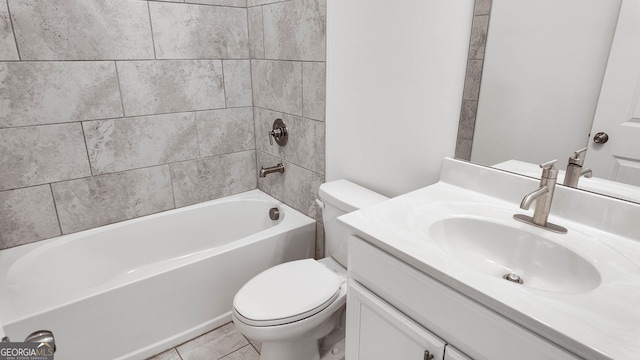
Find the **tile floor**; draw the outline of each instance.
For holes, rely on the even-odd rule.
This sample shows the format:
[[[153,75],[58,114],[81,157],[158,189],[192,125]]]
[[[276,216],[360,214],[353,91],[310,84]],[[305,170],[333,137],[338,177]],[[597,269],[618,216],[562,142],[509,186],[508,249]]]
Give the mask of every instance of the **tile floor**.
[[[254,344],[250,342],[239,332],[235,328],[232,321],[220,327],[187,342],[148,359],[146,360],[259,360],[259,344]]]

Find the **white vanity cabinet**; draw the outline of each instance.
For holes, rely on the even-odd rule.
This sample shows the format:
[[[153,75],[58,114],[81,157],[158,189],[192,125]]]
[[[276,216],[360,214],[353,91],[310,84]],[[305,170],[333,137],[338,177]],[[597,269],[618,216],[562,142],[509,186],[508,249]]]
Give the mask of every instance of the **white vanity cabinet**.
[[[348,360],[375,360],[379,359],[416,360],[430,359],[424,355],[426,350],[436,359],[459,360],[463,359],[488,360],[580,359],[573,354],[495,312],[365,241],[352,235],[349,239],[349,287],[347,305],[347,323],[346,354]]]
[[[350,280],[348,293],[347,312],[347,347],[346,358],[360,360],[387,360],[391,359],[414,360],[472,360],[463,354],[385,302],[356,282]]]
[[[352,360],[386,360],[391,359],[424,360],[443,360],[445,350],[445,342],[420,326],[396,310],[354,281],[350,281],[348,290],[347,313],[347,345],[346,358]]]

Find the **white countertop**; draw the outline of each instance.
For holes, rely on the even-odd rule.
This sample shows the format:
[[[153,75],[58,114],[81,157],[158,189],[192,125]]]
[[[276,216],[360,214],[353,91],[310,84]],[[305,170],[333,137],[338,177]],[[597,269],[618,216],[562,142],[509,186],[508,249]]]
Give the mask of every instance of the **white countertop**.
[[[407,219],[418,219],[415,214],[432,212],[444,203],[471,203],[495,207],[506,213],[501,220],[508,221],[513,213],[530,213],[519,209],[517,203],[441,181],[441,182],[343,216],[338,218],[362,238],[454,289],[579,356],[590,359],[640,359],[640,240],[635,229],[628,231],[622,229],[617,233],[607,232],[591,227],[599,224],[584,224],[565,217],[551,216],[549,220],[568,228],[570,233],[585,235],[590,240],[581,244],[578,237],[555,235],[549,237],[595,264],[598,269],[604,269],[600,286],[588,291],[573,293],[551,292],[515,284],[489,276],[463,263],[445,251],[420,228],[420,224]],[[569,201],[575,196],[583,195],[570,188],[568,194],[560,195],[562,201],[574,204],[584,200]],[[514,192],[505,183],[499,186],[491,184],[492,191]],[[519,179],[514,180],[533,190],[535,182]],[[633,211],[628,222],[637,221],[637,210],[633,207]],[[455,164],[453,173],[460,172],[460,164]],[[471,171],[489,172],[494,171],[476,168]],[[619,203],[625,209],[634,205]],[[486,180],[494,180],[491,172]],[[525,229],[531,225],[519,223]],[[609,201],[597,198],[595,202]],[[498,174],[503,181],[506,175]]]

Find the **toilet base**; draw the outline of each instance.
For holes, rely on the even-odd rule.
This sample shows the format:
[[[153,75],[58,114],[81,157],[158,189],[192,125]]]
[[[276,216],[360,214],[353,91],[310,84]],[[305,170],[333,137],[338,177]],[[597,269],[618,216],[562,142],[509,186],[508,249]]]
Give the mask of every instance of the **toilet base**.
[[[298,341],[288,342],[270,342],[262,344],[260,360],[298,360],[303,359],[316,360],[320,360],[318,341],[310,338],[305,339],[299,339]]]
[[[311,333],[301,337],[296,338],[291,341],[266,341],[262,342],[261,353],[260,360],[341,360],[341,358],[330,354],[334,344],[344,339],[344,326],[340,319],[344,317],[345,308],[343,304],[340,309],[332,314],[320,327]],[[322,341],[327,339],[329,343]]]

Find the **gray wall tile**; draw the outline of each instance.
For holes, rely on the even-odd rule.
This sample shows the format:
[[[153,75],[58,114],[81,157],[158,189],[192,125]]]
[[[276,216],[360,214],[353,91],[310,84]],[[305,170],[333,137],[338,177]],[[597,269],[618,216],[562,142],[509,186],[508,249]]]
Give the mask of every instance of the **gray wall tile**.
[[[459,138],[457,140],[455,154],[455,158],[458,159],[467,160],[469,161],[471,156],[472,148],[472,140]]]
[[[247,0],[247,6],[255,6],[268,4],[286,1],[292,1],[290,0]]]
[[[326,80],[325,63],[323,62],[316,62],[310,63],[306,62],[302,64],[303,78],[303,116],[313,119],[324,121],[325,117]]]
[[[483,59],[484,57],[488,28],[489,21],[489,17],[487,14],[482,16],[474,16],[473,20],[473,24],[471,33],[469,55],[469,59]]]
[[[0,0],[0,60],[19,60],[16,45],[10,20],[7,5],[6,0]]]
[[[321,212],[315,202],[320,184],[324,182],[324,176],[308,170],[294,164],[284,161],[285,172],[281,174],[277,173],[268,175],[267,177],[258,179],[258,188],[310,217],[314,218],[318,221],[322,220]],[[258,167],[263,166],[273,166],[282,160],[266,153],[257,151]]]
[[[297,0],[264,6],[263,11],[265,57],[269,59],[324,61],[325,57],[326,41],[325,36],[326,0]]]
[[[75,232],[142,216],[174,208],[169,165],[157,166],[159,167],[146,168],[51,184],[63,234]]]
[[[252,101],[251,67],[251,65],[249,60],[223,60],[226,107],[252,106]]]
[[[186,160],[198,158],[198,136],[194,113],[179,113],[121,119],[84,122],[83,125],[89,157],[93,174],[101,174]]]
[[[244,8],[193,5],[149,2],[157,59],[191,59],[248,58],[249,54],[248,45],[247,14]]]
[[[201,156],[213,156],[255,149],[254,136],[253,110],[250,106],[243,108],[239,108],[205,111],[196,113],[200,153]]]
[[[25,60],[97,60],[120,59],[153,59],[154,55],[147,3],[141,1],[119,0],[19,0],[9,0],[9,4],[21,57]]]
[[[275,141],[271,142],[268,133],[273,129],[273,122],[277,119],[284,119],[284,114],[282,113],[266,109],[255,107],[254,110],[256,149],[274,156],[280,157],[284,157],[284,151],[285,147],[279,146]],[[271,165],[265,165],[266,167]]]
[[[256,188],[256,169],[255,150],[230,154],[171,164],[171,172],[174,190],[176,206],[181,207],[246,191]]]
[[[265,56],[264,43],[263,20],[263,6],[259,6],[255,7],[248,8],[248,17],[250,49],[250,55],[252,59],[263,59]]]
[[[475,5],[474,14],[477,15],[485,15],[490,13],[491,6],[492,2],[492,0],[476,0]]]
[[[0,192],[0,236],[0,250],[60,235],[61,234],[53,201],[51,190],[48,184],[39,186]]]
[[[262,107],[301,116],[302,114],[302,71],[301,62],[260,60],[252,60],[252,76],[254,103],[255,106]]]
[[[0,129],[0,170],[0,190],[12,189],[77,178],[91,175],[80,123],[71,123],[42,126]]]
[[[463,100],[462,106],[459,126],[458,133],[458,138],[467,139],[473,139],[475,124],[476,115],[478,102],[471,100]]]
[[[478,100],[479,96],[481,79],[482,74],[483,60],[469,60],[467,66],[465,83],[463,97],[464,100]]]
[[[126,116],[143,115],[213,109],[225,107],[222,64],[220,60],[174,60],[172,61],[130,61],[117,62],[118,71]]]
[[[287,125],[289,132],[289,139],[288,143],[284,148],[284,157],[286,161],[294,163],[299,166],[317,173],[324,174],[325,156],[324,157],[325,134],[325,129],[324,122],[317,121],[289,115],[285,115],[284,120]]]
[[[115,67],[112,62],[9,62],[0,64],[0,127],[20,126],[96,119],[123,116]]]
[[[246,7],[247,5],[247,1],[245,0],[188,0],[185,2],[190,3],[198,4],[215,5],[225,6],[242,7]]]
[[[316,223],[316,233],[315,254],[315,258],[320,259],[325,257],[325,235],[324,226],[322,222],[318,221]],[[321,213],[322,209],[317,210]]]

